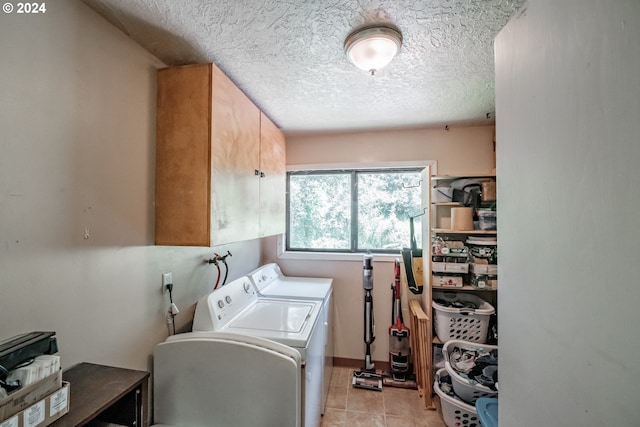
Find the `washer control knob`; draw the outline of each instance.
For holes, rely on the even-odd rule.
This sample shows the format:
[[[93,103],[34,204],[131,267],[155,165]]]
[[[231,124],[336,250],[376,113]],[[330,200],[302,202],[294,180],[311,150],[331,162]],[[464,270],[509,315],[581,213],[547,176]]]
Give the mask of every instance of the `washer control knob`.
[[[224,306],[224,302],[222,300],[218,300],[217,305],[218,303],[219,308],[223,308]]]
[[[229,304],[231,303],[232,299],[230,296],[226,296],[225,299],[226,303]]]

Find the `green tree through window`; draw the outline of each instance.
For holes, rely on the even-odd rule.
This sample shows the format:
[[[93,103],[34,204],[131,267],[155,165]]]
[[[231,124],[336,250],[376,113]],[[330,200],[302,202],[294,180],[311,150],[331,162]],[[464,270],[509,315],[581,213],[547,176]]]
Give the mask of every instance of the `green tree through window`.
[[[395,252],[410,245],[411,238],[410,234],[409,217],[418,215],[421,211],[421,190],[419,186],[421,168],[399,170],[393,169],[288,172],[287,250],[358,252]],[[415,221],[415,230],[420,230],[420,216]],[[421,238],[420,233],[415,233],[419,245]]]

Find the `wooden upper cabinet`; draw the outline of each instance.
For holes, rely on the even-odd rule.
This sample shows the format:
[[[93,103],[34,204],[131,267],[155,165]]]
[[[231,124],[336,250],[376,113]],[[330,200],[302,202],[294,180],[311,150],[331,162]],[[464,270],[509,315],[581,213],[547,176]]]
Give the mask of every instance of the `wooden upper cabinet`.
[[[269,121],[243,92],[213,64],[204,64],[165,68],[158,71],[156,179],[156,245],[213,246],[260,237],[264,234],[260,231],[261,217],[261,168],[265,169],[265,178],[273,174],[266,172],[268,162],[277,163],[276,169],[284,169],[284,139],[282,135],[282,147],[268,150],[270,159],[261,159],[261,121]],[[271,135],[266,139],[272,140],[280,132],[275,126],[265,134]],[[276,198],[284,200],[285,191],[283,186]],[[265,206],[272,206],[271,202],[265,201]],[[283,215],[281,229],[285,228]]]
[[[285,232],[286,179],[286,167],[285,136],[269,119],[265,114],[261,112],[260,163],[261,176],[260,181],[260,237],[278,234]]]
[[[211,211],[212,245],[252,239],[259,236],[259,178],[254,171],[259,169],[260,125],[260,111],[217,67],[213,67],[212,119],[212,173],[211,188],[212,198]]]

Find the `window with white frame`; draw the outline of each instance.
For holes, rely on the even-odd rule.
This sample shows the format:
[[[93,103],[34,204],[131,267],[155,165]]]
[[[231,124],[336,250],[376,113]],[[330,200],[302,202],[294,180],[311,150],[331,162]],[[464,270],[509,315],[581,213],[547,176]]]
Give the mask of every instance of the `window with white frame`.
[[[338,252],[350,252],[395,253],[411,244],[410,217],[415,217],[414,234],[417,245],[421,247],[420,219],[421,205],[421,190],[419,186],[422,168],[396,169],[351,169],[291,171],[287,173],[287,218],[286,251]]]

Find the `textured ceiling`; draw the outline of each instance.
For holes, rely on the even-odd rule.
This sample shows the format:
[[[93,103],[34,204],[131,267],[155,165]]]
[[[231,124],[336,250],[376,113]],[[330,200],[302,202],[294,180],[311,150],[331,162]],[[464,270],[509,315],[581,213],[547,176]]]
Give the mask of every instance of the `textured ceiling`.
[[[493,123],[495,106],[493,39],[526,0],[176,0],[84,0],[84,2],[168,65],[214,62],[280,127],[287,132],[351,130]],[[374,23],[392,24],[403,33],[403,46],[393,62],[373,76],[353,66],[343,52],[344,39],[355,29]]]

